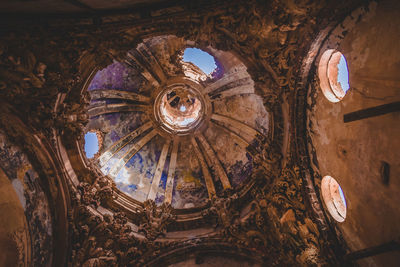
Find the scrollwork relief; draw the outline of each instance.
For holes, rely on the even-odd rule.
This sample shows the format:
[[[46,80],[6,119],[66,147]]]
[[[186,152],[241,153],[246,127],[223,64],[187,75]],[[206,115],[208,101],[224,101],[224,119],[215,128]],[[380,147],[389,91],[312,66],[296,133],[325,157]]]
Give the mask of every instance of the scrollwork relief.
[[[301,37],[308,38],[315,30],[315,18],[311,16],[324,2],[288,1],[246,1],[230,3],[228,8],[198,12],[188,9],[178,19],[153,16],[151,25],[146,21],[139,23],[127,19],[122,15],[115,18],[116,26],[115,31],[110,31],[110,26],[63,30],[53,36],[41,34],[26,36],[8,36],[0,41],[0,95],[3,100],[11,103],[25,122],[52,139],[54,131],[61,136],[72,135],[71,139],[76,140],[88,121],[87,106],[90,100],[88,93],[81,91],[92,70],[105,68],[115,60],[125,61],[127,51],[134,48],[145,37],[154,36],[164,31],[192,41],[203,47],[209,46],[234,53],[242,58],[255,84],[256,93],[262,96],[265,107],[273,116],[276,132],[283,136],[281,108],[285,94],[290,95],[295,89],[295,79],[299,66],[296,62],[301,56],[299,49]],[[282,170],[282,148],[279,135],[272,140],[261,140],[253,150],[257,176],[255,184],[244,197],[232,191],[212,199],[206,209],[200,212],[203,220],[214,227],[213,238],[248,247],[264,256],[276,255],[277,259],[273,264],[285,263],[289,265],[316,265],[325,263],[321,254],[321,237],[317,226],[307,211],[306,201],[303,197],[303,178],[295,165]],[[129,218],[115,209],[113,215],[101,214],[96,210],[101,206],[108,207],[114,196],[115,185],[108,178],[100,176],[92,184],[81,182],[77,188],[78,195],[75,199],[70,214],[72,252],[70,262],[71,266],[136,266],[144,264],[151,257],[158,254],[170,245],[192,245],[197,242],[190,239],[175,241],[161,241],[170,226],[178,224],[178,217],[170,205],[157,206],[153,201],[146,201]],[[173,65],[180,61],[180,53],[169,62]],[[137,229],[133,230],[131,217],[137,220]],[[282,247],[284,254],[273,247]],[[170,73],[177,73],[177,69],[171,69]],[[302,116],[302,111],[292,117]]]
[[[148,200],[143,203],[143,207],[138,214],[140,218],[139,232],[143,232],[148,241],[152,241],[156,239],[156,238],[165,234],[168,225],[177,218],[173,213],[173,209],[170,204],[164,203],[158,207],[153,200]]]

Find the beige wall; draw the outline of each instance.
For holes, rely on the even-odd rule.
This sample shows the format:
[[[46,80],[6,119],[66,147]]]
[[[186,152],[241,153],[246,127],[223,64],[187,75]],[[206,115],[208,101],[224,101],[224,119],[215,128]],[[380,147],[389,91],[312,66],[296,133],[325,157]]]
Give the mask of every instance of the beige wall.
[[[393,113],[343,124],[343,114],[400,100],[400,1],[382,1],[377,6],[373,4],[365,17],[352,28],[349,20],[345,22],[342,28],[351,28],[344,38],[330,38],[323,48],[336,48],[345,55],[349,68],[351,89],[340,103],[330,103],[318,87],[314,96],[316,103],[312,110],[310,119],[312,123],[310,134],[317,155],[320,176],[330,175],[338,181],[344,192],[347,202],[347,217],[344,223],[335,223],[341,231],[351,251],[378,245],[400,237],[400,112]],[[364,266],[395,266],[400,263],[400,252],[391,252],[357,262]],[[390,164],[390,182],[388,186],[383,185],[380,172],[381,160]]]
[[[22,236],[26,235],[25,234],[26,229],[24,210],[10,181],[1,168],[0,169],[0,239],[0,266],[17,266],[19,254],[18,251],[17,244],[14,240],[13,236],[17,233],[23,233]]]

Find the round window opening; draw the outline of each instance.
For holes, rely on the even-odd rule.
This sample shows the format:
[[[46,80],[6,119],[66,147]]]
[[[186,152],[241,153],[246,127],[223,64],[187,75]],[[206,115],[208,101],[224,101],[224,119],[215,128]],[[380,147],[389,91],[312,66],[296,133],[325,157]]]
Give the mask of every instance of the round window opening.
[[[89,159],[93,158],[98,152],[99,150],[99,140],[97,135],[96,132],[90,131],[86,133],[84,137],[85,141],[84,148],[86,156]]]
[[[326,206],[329,212],[334,219],[339,222],[343,222],[346,217],[346,203],[343,191],[338,183],[333,177],[329,176],[324,176],[321,183],[322,196]]]
[[[350,87],[349,83],[349,79],[347,63],[345,58],[342,53],[333,49],[329,49],[322,54],[318,68],[318,74],[320,82],[321,89],[323,93],[328,100],[332,102],[337,102],[341,101]]]
[[[168,128],[174,132],[185,132],[195,127],[200,121],[202,117],[203,111],[203,104],[201,100],[201,95],[197,92],[193,90],[186,88],[173,88],[173,89],[165,91],[161,94],[159,101],[156,101],[159,107],[159,111],[161,122]]]
[[[181,63],[183,70],[186,76],[194,80],[199,81],[204,81],[208,79],[213,79],[217,77],[221,74],[221,70],[218,64],[216,59],[213,55],[198,48],[193,47],[189,47],[184,50]]]
[[[192,63],[202,70],[206,75],[210,75],[217,67],[214,57],[208,53],[198,48],[186,48],[184,51],[183,57],[183,61]]]

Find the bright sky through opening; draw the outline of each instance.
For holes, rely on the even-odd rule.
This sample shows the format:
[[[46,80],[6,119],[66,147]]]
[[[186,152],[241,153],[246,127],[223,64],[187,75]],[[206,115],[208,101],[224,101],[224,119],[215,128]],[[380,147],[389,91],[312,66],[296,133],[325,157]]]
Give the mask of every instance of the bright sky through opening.
[[[96,133],[92,132],[87,132],[85,135],[85,146],[84,148],[86,153],[86,157],[89,158],[93,158],[96,153],[97,153],[99,149],[98,140]]]
[[[341,88],[344,90],[345,94],[350,87],[349,84],[348,70],[346,60],[344,56],[342,54],[338,65],[338,77],[337,77],[339,84],[340,82]]]
[[[345,207],[347,207],[346,202],[343,191],[342,190],[340,186],[339,187],[339,193],[341,198],[343,202]]]
[[[201,50],[202,49],[194,48],[186,48],[184,52],[183,59],[186,62],[190,62],[194,64],[201,69],[204,73],[208,75],[212,73],[216,68],[217,67],[213,56],[212,56],[208,53]]]

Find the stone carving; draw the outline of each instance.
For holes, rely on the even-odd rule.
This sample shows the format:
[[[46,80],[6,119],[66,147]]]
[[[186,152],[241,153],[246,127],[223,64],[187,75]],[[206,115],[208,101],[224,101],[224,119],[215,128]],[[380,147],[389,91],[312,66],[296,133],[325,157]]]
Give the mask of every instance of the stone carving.
[[[80,137],[81,132],[85,125],[87,124],[89,117],[87,113],[87,106],[88,108],[90,98],[88,92],[84,92],[84,97],[80,98],[80,103],[74,103],[73,101],[65,102],[59,107],[58,113],[56,117],[56,123],[55,125],[58,129],[66,131],[69,134],[71,134],[77,138]]]
[[[314,223],[307,215],[301,191],[302,185],[302,180],[300,176],[299,170],[297,166],[290,168],[285,168],[278,179],[274,180],[272,188],[269,194],[269,204],[267,210],[270,220],[270,224],[276,228],[277,235],[277,239],[282,246],[290,250],[297,262],[303,265],[318,264],[325,264],[318,253],[319,249],[319,232],[317,227]]]
[[[236,202],[235,202],[238,198],[238,194],[234,194],[229,196],[220,198],[215,196],[211,199],[211,207],[201,213],[205,217],[212,218],[214,222],[214,227],[220,227],[223,231],[227,233],[231,233],[235,232],[235,228],[237,225],[237,220],[239,217],[239,210],[237,206],[235,206]]]
[[[144,207],[137,214],[141,221],[139,228],[139,232],[144,232],[146,239],[141,239],[136,236],[125,214],[121,212],[116,212],[112,215],[98,213],[95,208],[99,206],[99,198],[97,194],[109,188],[109,184],[103,178],[95,182],[92,186],[83,183],[78,187],[80,196],[75,198],[75,213],[70,215],[71,225],[73,235],[72,240],[73,248],[70,263],[73,266],[135,266],[142,265],[146,258],[152,256],[154,252],[163,247],[168,246],[168,244],[161,244],[153,241],[159,236],[165,233],[167,225],[175,218],[171,213],[172,209],[170,205],[164,205],[157,207],[153,201],[146,201]]]
[[[30,256],[28,250],[28,246],[29,244],[27,238],[26,230],[24,229],[20,229],[13,234],[12,238],[15,242],[17,248],[18,256],[18,267],[26,267],[30,265],[29,258]]]
[[[53,36],[40,33],[28,36],[5,36],[0,43],[0,95],[3,101],[11,104],[25,122],[51,138],[54,129],[58,130],[58,134],[71,134],[71,140],[76,140],[88,120],[86,110],[89,97],[79,92],[93,68],[103,68],[116,59],[121,61],[126,58],[126,53],[140,43],[143,36],[151,36],[164,31],[181,36],[203,47],[210,45],[218,49],[231,51],[243,58],[259,94],[263,96],[264,104],[274,117],[274,123],[279,122],[279,107],[282,102],[282,94],[295,91],[294,81],[298,67],[295,62],[301,55],[300,45],[314,32],[315,17],[311,15],[326,1],[281,1],[237,1],[224,10],[206,10],[207,14],[188,8],[178,19],[152,16],[152,24],[132,22],[131,18],[122,15],[114,17],[115,31],[110,31],[110,24],[104,24],[104,29],[97,27],[63,30]],[[255,160],[260,165],[264,163],[269,173],[260,170],[255,176],[260,177],[244,196],[229,191],[223,196],[213,198],[208,209],[202,212],[204,219],[215,226],[215,235],[221,240],[234,243],[239,247],[247,246],[263,255],[276,255],[277,260],[272,264],[301,265],[324,264],[319,251],[322,245],[319,230],[308,213],[302,193],[302,179],[296,166],[281,171],[280,163],[282,156],[281,147],[276,139],[271,142],[261,142]],[[70,213],[72,254],[70,260],[72,266],[139,266],[172,244],[156,240],[165,234],[169,225],[176,223],[176,217],[170,205],[157,206],[154,202],[148,201],[131,216],[139,220],[138,234],[132,230],[126,216],[116,210],[113,216],[100,214],[95,210],[100,206],[111,206],[114,185],[106,177],[100,177],[92,184],[82,183],[77,187],[80,194],[74,201],[74,206]],[[195,245],[197,241],[180,240],[172,245]],[[172,63],[180,61],[178,52],[175,58],[170,59]],[[60,106],[54,108],[59,96]],[[170,69],[169,73],[175,73],[180,70]],[[273,247],[283,248],[284,254]],[[303,116],[301,111],[296,116]]]
[[[121,226],[117,220],[113,219],[108,215],[101,217],[93,214],[86,206],[82,205],[78,208],[78,214],[76,215],[78,220],[77,224],[73,226],[74,233],[72,238],[74,242],[71,258],[71,262],[73,266],[83,264],[83,266],[116,266],[117,259],[115,253],[112,251],[114,242],[111,235],[114,233],[119,234],[119,229]]]
[[[121,266],[120,263],[128,264],[130,260],[135,259],[140,252],[134,249],[137,245],[139,241],[134,236],[131,227],[127,224],[128,220],[123,213],[117,212],[112,216],[107,214],[101,215],[93,208],[98,206],[100,202],[91,200],[100,198],[95,196],[97,192],[101,192],[101,190],[96,189],[97,185],[91,187],[87,184],[82,184],[79,186],[80,194],[80,198],[75,198],[75,214],[71,214],[71,227],[73,230],[73,248],[70,263],[74,266]],[[100,188],[107,188],[107,185]]]
[[[46,81],[46,73],[47,65],[40,61],[34,53],[29,50],[16,49],[0,44],[0,95],[10,103],[23,106],[26,113],[24,113],[25,116],[32,112],[36,114],[47,112],[51,113],[50,110],[51,106],[46,106],[43,102],[45,98],[37,99],[44,95],[46,91],[45,85]],[[52,117],[51,115],[45,120],[43,120],[43,115],[41,123],[45,128],[51,126],[51,121]],[[47,98],[54,96],[54,92],[49,92],[46,97]],[[36,121],[39,119],[30,117],[31,121]]]
[[[164,203],[161,206],[157,207],[154,201],[148,200],[143,203],[143,209],[140,210],[138,214],[140,218],[139,232],[143,232],[146,237],[149,241],[154,241],[158,237],[165,234],[167,226],[176,219],[176,216],[172,214],[173,209],[170,204]]]
[[[91,186],[89,183],[83,182],[80,183],[77,188],[81,195],[81,200],[82,204],[90,206],[97,208],[100,204],[104,204],[108,201],[112,199],[113,193],[113,182],[109,179],[103,176],[99,176]]]
[[[38,61],[34,54],[30,51],[22,51],[19,55],[11,54],[6,55],[5,51],[8,48],[2,47],[0,50],[0,56],[1,58],[0,63],[1,65],[0,70],[0,74],[1,84],[0,89],[4,90],[4,93],[11,94],[13,91],[18,94],[24,93],[28,93],[26,89],[35,88],[42,88],[46,80],[45,77],[45,71],[47,67],[44,63]]]
[[[293,265],[300,264],[305,266],[312,265],[324,264],[324,262],[319,254],[320,249],[319,238],[319,230],[315,223],[305,215],[305,208],[302,197],[301,190],[301,185],[302,181],[299,177],[298,168],[296,167],[292,169],[284,169],[279,177],[274,180],[271,188],[255,189],[252,192],[254,199],[244,211],[247,210],[247,212],[238,213],[241,208],[236,194],[223,198],[214,198],[211,202],[211,207],[203,212],[203,216],[208,219],[209,222],[213,222],[215,227],[220,230],[219,235],[230,242],[235,242],[239,245],[250,247],[258,250],[266,255],[271,254],[275,254],[279,255],[280,253],[272,248],[270,244],[279,244],[288,251],[289,257],[283,257],[278,261]]]

